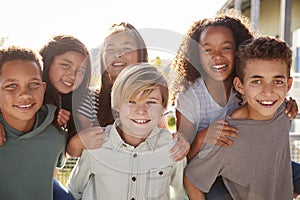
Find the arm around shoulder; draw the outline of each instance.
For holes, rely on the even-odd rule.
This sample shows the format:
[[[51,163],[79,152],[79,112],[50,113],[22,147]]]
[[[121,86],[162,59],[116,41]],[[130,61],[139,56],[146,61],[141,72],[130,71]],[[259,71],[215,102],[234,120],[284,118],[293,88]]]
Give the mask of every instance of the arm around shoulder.
[[[84,146],[81,139],[80,138],[78,134],[77,134],[73,136],[69,141],[66,148],[67,154],[72,157],[80,157],[82,152],[84,148]]]

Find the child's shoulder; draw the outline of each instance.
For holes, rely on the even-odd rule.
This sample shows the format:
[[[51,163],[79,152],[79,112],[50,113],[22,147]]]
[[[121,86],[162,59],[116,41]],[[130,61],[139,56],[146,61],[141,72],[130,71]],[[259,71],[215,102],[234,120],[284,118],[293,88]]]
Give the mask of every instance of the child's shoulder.
[[[162,146],[167,145],[174,142],[173,140],[173,136],[171,132],[168,129],[158,128],[154,131],[157,131],[157,135],[158,137],[157,141],[159,142],[157,142],[159,146]]]
[[[247,119],[248,116],[247,107],[248,106],[244,105],[242,106],[233,112],[229,115],[232,119]]]

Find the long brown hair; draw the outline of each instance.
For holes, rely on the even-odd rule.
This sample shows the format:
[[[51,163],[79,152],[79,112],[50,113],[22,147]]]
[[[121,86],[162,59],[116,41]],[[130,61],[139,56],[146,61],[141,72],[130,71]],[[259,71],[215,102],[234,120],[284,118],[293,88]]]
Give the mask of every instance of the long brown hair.
[[[71,117],[67,125],[68,131],[70,135],[74,135],[77,131],[75,125],[75,113],[78,109],[79,104],[82,100],[82,97],[87,93],[90,82],[91,72],[91,59],[90,54],[88,50],[84,44],[78,39],[70,35],[58,35],[54,36],[41,48],[40,53],[43,59],[44,64],[43,77],[43,81],[45,81],[47,85],[45,94],[44,103],[53,104],[60,108],[66,109],[72,113]],[[83,64],[86,65],[86,69],[85,76],[80,86],[75,90],[67,94],[60,94],[56,88],[52,84],[50,80],[49,74],[49,70],[55,57],[59,55],[63,54],[68,51],[75,51],[83,54],[86,58]]]
[[[106,126],[112,124],[113,124],[114,120],[115,120],[112,113],[111,104],[111,91],[113,84],[113,83],[106,69],[107,66],[104,66],[103,57],[104,48],[102,47],[100,50],[100,69],[102,73],[101,82],[101,88],[99,92],[98,90],[99,104],[99,108],[97,114],[97,118],[100,126]],[[116,33],[125,32],[129,31],[133,33],[134,39],[137,45],[138,49],[138,62],[148,62],[148,54],[146,46],[144,41],[142,37],[139,32],[138,32],[134,26],[128,23],[123,22],[121,23],[112,25],[106,38],[105,38],[103,43],[105,43],[105,40],[112,35]]]

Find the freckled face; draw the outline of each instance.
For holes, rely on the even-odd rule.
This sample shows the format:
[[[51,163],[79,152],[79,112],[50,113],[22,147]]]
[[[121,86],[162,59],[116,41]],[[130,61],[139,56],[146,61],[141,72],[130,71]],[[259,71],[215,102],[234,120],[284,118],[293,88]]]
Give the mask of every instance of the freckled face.
[[[51,83],[59,92],[63,94],[67,94],[73,91],[79,87],[82,82],[84,78],[85,72],[85,67],[87,66],[83,66],[83,63],[85,59],[84,55],[78,52],[74,51],[68,51],[63,54],[59,55],[54,58],[49,70],[49,76]]]
[[[238,78],[235,78],[234,83],[235,87],[239,92],[245,96],[248,105],[249,119],[264,120],[271,119],[278,108],[284,101],[286,95],[292,84],[292,78],[288,78],[287,67],[285,63],[274,60],[263,60],[255,59],[248,62],[245,71],[244,76],[244,80],[243,84]]]
[[[225,27],[221,26],[210,26],[205,29],[201,34],[199,39],[200,51],[200,62],[206,74],[206,77],[212,79],[216,81],[223,81],[227,79],[232,73],[234,65],[235,43],[231,30]]]

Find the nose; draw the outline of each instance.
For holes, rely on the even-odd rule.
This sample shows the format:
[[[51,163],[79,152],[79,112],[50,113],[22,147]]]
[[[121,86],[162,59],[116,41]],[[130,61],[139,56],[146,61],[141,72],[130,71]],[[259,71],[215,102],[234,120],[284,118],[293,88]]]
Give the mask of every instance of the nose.
[[[265,84],[263,88],[263,92],[266,94],[272,94],[274,90],[273,84],[269,83],[267,84]]]
[[[23,99],[27,99],[32,98],[32,94],[30,88],[28,87],[23,87],[20,92],[19,97],[19,98]]]
[[[221,50],[216,50],[214,51],[210,54],[213,59],[220,59],[222,57],[222,53]]]
[[[70,67],[67,73],[67,76],[72,79],[75,79],[76,77],[76,68],[75,67],[71,67],[71,69]]]
[[[140,114],[143,114],[147,112],[147,105],[143,103],[141,104],[136,104],[135,111]]]
[[[115,55],[116,58],[121,58],[123,54],[122,50],[121,49],[117,49],[119,50],[116,50]]]

